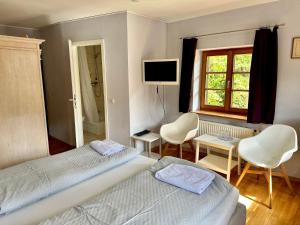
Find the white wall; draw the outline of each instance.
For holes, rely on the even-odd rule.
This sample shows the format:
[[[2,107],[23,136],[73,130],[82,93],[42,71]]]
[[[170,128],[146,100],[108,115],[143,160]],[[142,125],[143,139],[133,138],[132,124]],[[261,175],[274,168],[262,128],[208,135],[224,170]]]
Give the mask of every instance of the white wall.
[[[124,144],[129,144],[129,131],[130,127],[129,120],[128,74],[127,33],[127,13],[114,14],[79,20],[58,24],[41,29],[41,35],[46,41],[43,47],[44,69],[44,77],[46,85],[45,89],[47,102],[49,127],[49,134],[55,137],[70,144],[75,144],[74,121],[73,108],[72,103],[67,100],[72,97],[71,77],[70,70],[68,40],[77,41],[82,41],[100,39],[104,39],[105,43],[106,63],[107,91],[108,99],[116,99],[114,104],[109,100],[108,105],[109,137],[114,140]]]
[[[300,0],[282,0],[278,2],[221,13],[196,18],[168,24],[167,57],[181,57],[181,49],[182,41],[178,38],[186,36],[210,33],[263,26],[276,24],[285,23],[285,27],[279,29],[279,58],[278,79],[277,96],[275,118],[275,123],[285,123],[293,126],[299,134],[300,130],[300,107],[299,103],[300,95],[300,60],[291,59],[290,56],[292,38],[295,36],[300,36],[300,28],[299,24],[300,18]],[[255,31],[243,32],[206,37],[198,39],[198,49],[227,47],[253,44]],[[172,120],[178,116],[178,103],[179,87],[169,87],[166,94],[167,98],[167,114],[169,119]],[[300,153],[299,151],[287,165],[288,172],[290,176],[300,177]],[[240,122],[218,119],[211,117],[204,117],[207,119],[228,123],[242,125],[247,125]]]
[[[1,25],[0,23],[0,35],[16,36],[25,37],[28,35],[28,37],[35,38],[39,38],[39,31],[37,29],[29,28],[17,27],[13,26]]]
[[[132,14],[128,14],[127,20],[128,44],[128,63],[129,85],[130,122],[130,133],[132,134],[145,129],[150,129],[157,128],[164,116],[163,108],[156,91],[156,86],[145,85],[142,81],[142,59],[149,59],[166,58],[166,51],[167,25],[162,22],[153,20]],[[160,86],[159,92],[162,99],[162,93],[161,87]]]
[[[131,134],[147,128],[154,128],[158,126],[163,117],[163,111],[162,106],[156,93],[156,87],[151,86],[147,86],[142,83],[142,59],[157,58],[165,58],[166,54],[166,46],[167,28],[165,23],[132,14],[122,13],[103,16],[58,24],[41,29],[41,35],[46,41],[43,47],[45,89],[47,102],[47,107],[49,126],[49,134],[55,137],[70,144],[75,144],[73,107],[71,102],[68,101],[72,96],[68,43],[68,39],[75,41],[83,41],[97,39],[104,39],[105,43],[107,89],[108,95],[108,109],[109,137],[114,140],[124,144],[129,144],[129,138]],[[109,100],[116,99],[114,104]]]

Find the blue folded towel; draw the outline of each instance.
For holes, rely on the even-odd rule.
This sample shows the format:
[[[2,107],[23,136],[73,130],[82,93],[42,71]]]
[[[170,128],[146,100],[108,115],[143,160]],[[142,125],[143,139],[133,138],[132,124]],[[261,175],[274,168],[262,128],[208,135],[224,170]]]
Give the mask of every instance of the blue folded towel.
[[[111,140],[106,140],[102,141],[96,140],[89,143],[90,147],[102,155],[106,156],[110,156],[111,155],[119,152],[125,149],[126,148],[125,146]]]
[[[191,166],[173,163],[155,173],[155,177],[159,180],[178,187],[194,193],[201,194],[211,183],[215,177],[216,176],[212,173],[202,169]]]

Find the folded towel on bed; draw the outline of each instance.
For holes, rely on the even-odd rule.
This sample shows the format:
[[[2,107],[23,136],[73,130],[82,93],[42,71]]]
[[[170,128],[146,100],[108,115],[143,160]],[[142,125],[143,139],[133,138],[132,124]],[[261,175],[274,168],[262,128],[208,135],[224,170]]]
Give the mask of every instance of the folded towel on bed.
[[[206,190],[206,189],[211,183],[215,177],[215,175],[214,174],[210,172],[196,167],[173,163],[168,166],[163,169],[162,169],[155,173],[155,177],[159,180],[186,190],[199,194]]]
[[[126,148],[125,146],[111,140],[106,140],[102,141],[96,140],[89,143],[90,147],[102,155],[106,156],[110,156],[111,155],[119,152],[125,149]]]

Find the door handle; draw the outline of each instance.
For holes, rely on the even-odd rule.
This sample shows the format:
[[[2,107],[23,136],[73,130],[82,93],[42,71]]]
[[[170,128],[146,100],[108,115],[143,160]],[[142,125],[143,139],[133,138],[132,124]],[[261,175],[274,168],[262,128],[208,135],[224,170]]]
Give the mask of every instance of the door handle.
[[[76,95],[74,94],[73,98],[68,99],[68,101],[73,102],[74,107],[77,108],[77,106]]]
[[[73,101],[76,102],[76,95],[74,94],[73,98],[68,99],[68,101],[73,102]]]

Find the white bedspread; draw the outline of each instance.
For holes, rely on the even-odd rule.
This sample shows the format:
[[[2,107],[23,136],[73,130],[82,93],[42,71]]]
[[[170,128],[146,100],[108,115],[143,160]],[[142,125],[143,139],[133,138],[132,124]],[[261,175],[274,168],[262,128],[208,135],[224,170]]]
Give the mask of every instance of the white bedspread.
[[[133,175],[145,169],[157,161],[143,156],[138,156],[138,157],[122,165],[100,175],[94,177],[77,185],[49,197],[31,205],[23,208],[5,216],[0,217],[0,225],[29,225],[36,224],[45,219],[53,216],[73,206],[85,201]],[[238,190],[234,188],[217,208],[210,213],[205,219],[202,224],[209,225],[227,225],[237,205],[239,194]]]
[[[15,166],[0,170],[0,215],[8,213],[32,203],[55,193],[63,190],[101,173],[102,173],[114,167],[126,162],[139,155],[140,151],[136,149],[129,148],[113,155],[109,156],[103,156],[96,152],[86,145],[82,147],[63,153],[52,156],[25,162]]]
[[[197,165],[187,161],[178,159],[171,157],[165,157],[148,169],[118,184],[106,191],[85,202],[41,223],[41,225],[89,225],[93,224],[102,225],[118,225],[122,224],[131,225],[197,225],[202,225],[206,217],[219,206],[235,188],[219,175],[215,174],[215,178],[211,185],[200,195],[198,195],[159,181],[154,178],[154,173],[172,163],[187,165],[197,167]]]
[[[77,185],[55,194],[49,197],[4,216],[0,216],[0,225],[29,225],[36,224],[45,219],[53,216],[57,214],[94,196],[135,174],[147,168],[156,162],[156,160],[141,156],[137,156],[137,157],[121,165],[106,172],[96,176]]]

